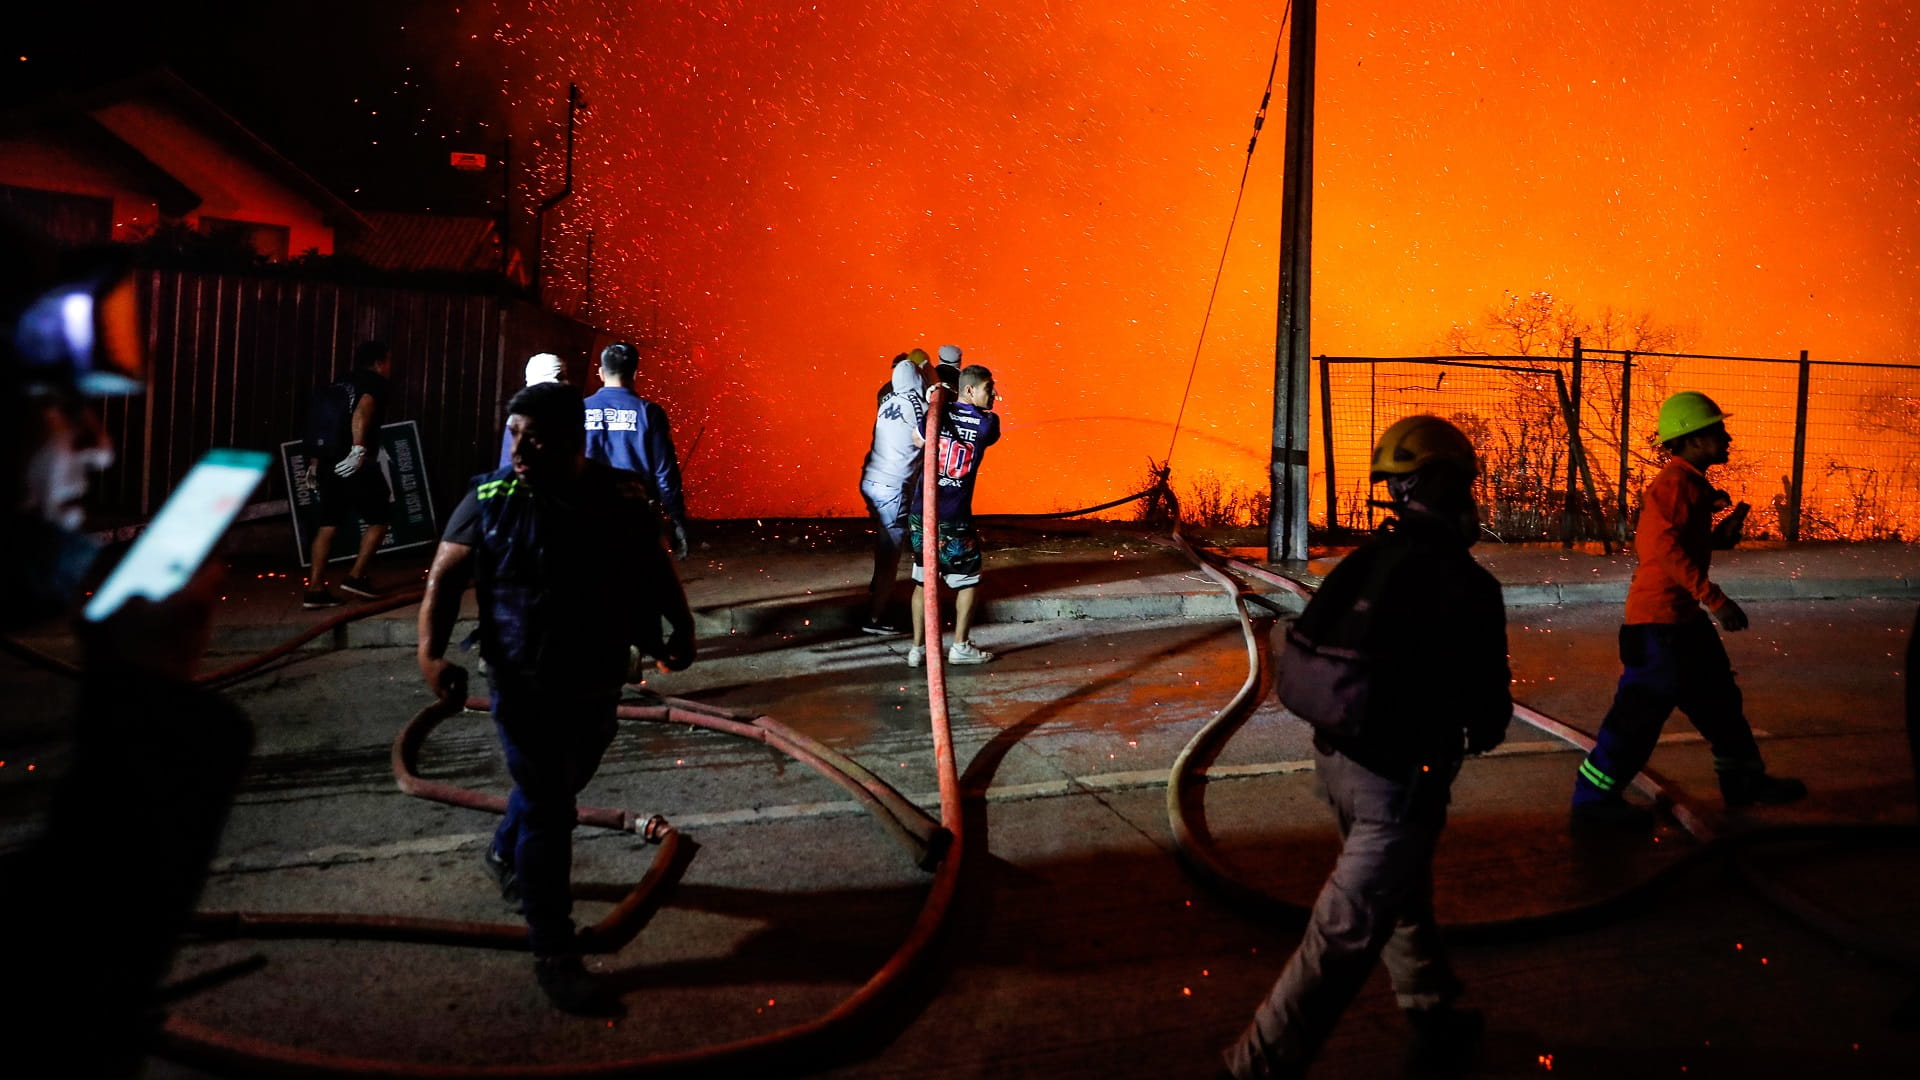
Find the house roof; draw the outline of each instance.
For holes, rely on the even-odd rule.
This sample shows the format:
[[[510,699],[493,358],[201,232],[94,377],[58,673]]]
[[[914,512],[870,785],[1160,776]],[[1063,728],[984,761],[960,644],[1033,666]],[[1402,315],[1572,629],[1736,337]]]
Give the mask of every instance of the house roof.
[[[370,227],[341,246],[343,251],[376,268],[395,271],[442,270],[468,272],[498,271],[500,255],[496,222],[491,218],[413,213],[367,211],[361,215]]]
[[[250,154],[260,167],[322,209],[337,233],[349,233],[369,228],[366,220],[333,192],[273,148],[212,101],[168,69],[160,67],[77,94],[72,101],[82,109],[89,111],[124,101],[143,98],[158,99],[176,107],[231,144]]]
[[[190,212],[202,203],[200,195],[87,113],[67,103],[17,110],[0,117],[0,135],[15,134],[66,142],[78,149],[98,156],[124,172],[131,183],[154,197],[155,203],[163,213],[177,216]]]

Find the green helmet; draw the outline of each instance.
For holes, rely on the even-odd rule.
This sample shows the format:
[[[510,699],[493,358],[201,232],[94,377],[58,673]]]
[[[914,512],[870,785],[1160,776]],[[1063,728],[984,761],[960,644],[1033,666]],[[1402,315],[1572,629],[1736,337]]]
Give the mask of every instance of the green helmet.
[[[1656,440],[1663,443],[1697,432],[1728,419],[1731,414],[1723,413],[1714,401],[1702,393],[1694,391],[1682,391],[1667,398],[1660,407]]]

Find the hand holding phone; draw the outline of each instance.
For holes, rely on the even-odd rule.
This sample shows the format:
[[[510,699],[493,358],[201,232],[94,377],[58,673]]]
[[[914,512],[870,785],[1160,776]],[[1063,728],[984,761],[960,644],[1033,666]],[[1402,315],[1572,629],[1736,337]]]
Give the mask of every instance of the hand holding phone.
[[[158,602],[134,596],[101,621],[83,620],[79,631],[89,671],[139,671],[178,681],[191,680],[210,640],[213,606],[218,597],[224,570],[218,562],[207,562],[183,588]]]
[[[162,602],[180,591],[199,572],[221,537],[227,532],[269,466],[272,457],[264,452],[215,448],[197,463],[83,610],[85,620],[97,623],[108,619],[130,599],[137,597]]]

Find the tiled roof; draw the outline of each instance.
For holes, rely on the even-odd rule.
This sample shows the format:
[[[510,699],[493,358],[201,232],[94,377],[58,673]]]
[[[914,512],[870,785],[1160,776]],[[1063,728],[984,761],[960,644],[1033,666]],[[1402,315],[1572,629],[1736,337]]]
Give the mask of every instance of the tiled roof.
[[[362,211],[361,215],[370,225],[366,231],[341,243],[341,251],[380,269],[398,271],[438,270],[468,272],[499,271],[496,222],[489,218],[413,213]]]

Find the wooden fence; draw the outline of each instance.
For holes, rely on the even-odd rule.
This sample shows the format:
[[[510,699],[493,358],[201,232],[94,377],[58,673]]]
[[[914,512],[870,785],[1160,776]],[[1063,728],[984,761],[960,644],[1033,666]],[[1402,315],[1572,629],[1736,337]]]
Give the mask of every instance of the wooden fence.
[[[281,441],[298,437],[311,391],[346,372],[356,344],[374,338],[389,344],[396,398],[385,407],[388,420],[417,420],[426,452],[434,504],[443,515],[470,476],[495,462],[503,406],[523,382],[524,361],[532,352],[549,351],[563,356],[569,380],[581,385],[597,336],[592,328],[517,298],[170,270],[146,270],[139,276],[152,374],[147,395],[107,403],[103,416],[118,460],[97,485],[93,509],[104,522],[123,523],[148,519],[202,453],[218,445],[277,451]],[[287,498],[277,470],[256,498],[269,501]]]

